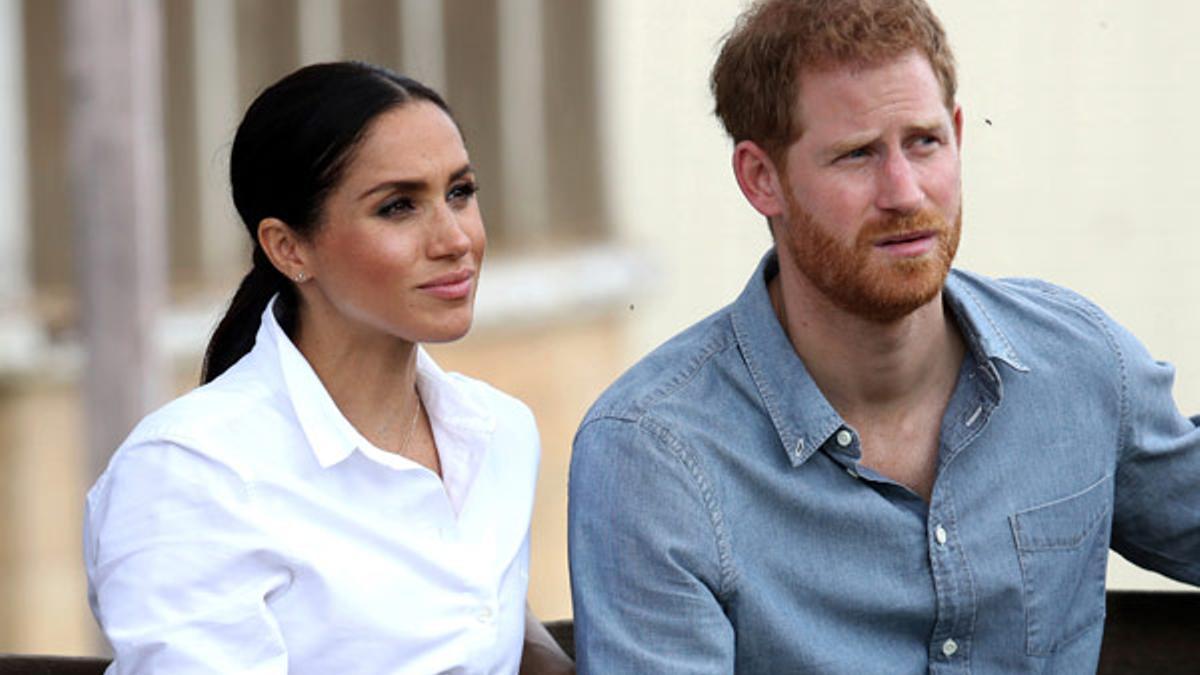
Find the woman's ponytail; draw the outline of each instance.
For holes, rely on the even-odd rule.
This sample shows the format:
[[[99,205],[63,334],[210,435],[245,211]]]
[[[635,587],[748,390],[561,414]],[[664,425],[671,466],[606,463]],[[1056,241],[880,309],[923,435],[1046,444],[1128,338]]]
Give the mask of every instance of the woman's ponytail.
[[[257,244],[253,253],[253,264],[251,270],[246,274],[235,293],[224,316],[211,336],[204,358],[201,377],[201,384],[208,383],[221,374],[252,349],[261,320],[261,316],[271,298],[278,292],[281,296],[277,302],[281,326],[289,334],[293,332],[295,319],[295,291],[289,280],[275,268]]]

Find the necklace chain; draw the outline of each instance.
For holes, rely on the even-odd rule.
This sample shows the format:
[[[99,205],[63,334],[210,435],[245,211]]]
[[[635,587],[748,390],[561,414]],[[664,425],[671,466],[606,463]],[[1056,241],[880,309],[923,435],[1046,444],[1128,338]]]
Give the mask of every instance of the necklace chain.
[[[414,387],[415,399],[414,409],[411,420],[406,433],[403,437],[398,447],[394,452],[405,457],[405,451],[410,440],[415,430],[422,406],[422,402],[419,394]],[[384,434],[392,425],[394,418],[389,418],[381,426],[376,435],[382,440]]]

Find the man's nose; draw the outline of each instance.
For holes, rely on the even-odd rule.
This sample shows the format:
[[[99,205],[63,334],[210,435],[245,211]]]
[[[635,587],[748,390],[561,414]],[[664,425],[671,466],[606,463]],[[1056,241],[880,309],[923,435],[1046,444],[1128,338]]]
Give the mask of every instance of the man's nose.
[[[889,156],[879,169],[876,206],[882,210],[904,213],[911,213],[919,210],[924,200],[924,195],[915,168],[910,160],[901,153],[894,153]]]

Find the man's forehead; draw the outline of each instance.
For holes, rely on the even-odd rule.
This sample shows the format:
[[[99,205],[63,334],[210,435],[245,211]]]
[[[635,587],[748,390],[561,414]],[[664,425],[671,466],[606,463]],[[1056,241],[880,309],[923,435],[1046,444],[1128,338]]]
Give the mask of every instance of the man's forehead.
[[[871,63],[855,62],[837,64],[818,68],[806,68],[799,72],[795,115],[802,131],[812,124],[835,122],[843,118],[869,114],[882,107],[897,106],[916,111],[924,108],[926,120],[917,124],[927,125],[944,120],[945,110],[943,89],[928,59],[922,54],[914,50],[884,61]]]

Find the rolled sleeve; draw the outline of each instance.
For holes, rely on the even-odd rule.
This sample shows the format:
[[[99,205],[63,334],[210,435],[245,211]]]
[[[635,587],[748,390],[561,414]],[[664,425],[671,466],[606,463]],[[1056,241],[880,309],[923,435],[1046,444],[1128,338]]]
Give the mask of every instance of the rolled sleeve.
[[[290,575],[272,552],[255,521],[246,485],[231,469],[182,445],[155,442],[122,448],[105,475],[88,495],[84,539],[90,605],[114,652],[114,672],[123,674],[164,672],[215,673],[287,673],[287,657],[279,627],[265,604],[267,596],[286,587]]]
[[[1122,442],[1116,473],[1112,547],[1134,563],[1191,584],[1200,584],[1200,428],[1200,417],[1188,418],[1179,412],[1172,395],[1174,368],[1168,364],[1154,361],[1141,344],[1124,330],[1116,328],[1124,379],[1124,394]]]
[[[723,608],[729,592],[728,548],[714,491],[694,457],[665,429],[646,419],[636,421],[602,418],[585,423],[575,440],[569,483],[569,542],[578,665],[580,673],[624,673],[727,674],[734,671],[734,632]]]

